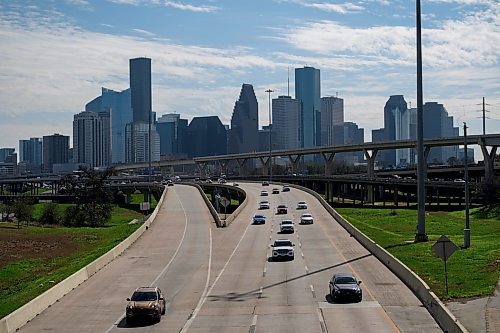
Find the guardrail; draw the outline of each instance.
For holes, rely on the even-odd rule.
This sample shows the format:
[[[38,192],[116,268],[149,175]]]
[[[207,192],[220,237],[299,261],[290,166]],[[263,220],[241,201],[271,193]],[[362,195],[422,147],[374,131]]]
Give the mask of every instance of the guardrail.
[[[298,185],[289,185],[309,193],[315,197],[338,223],[373,255],[396,275],[416,295],[443,330],[449,333],[468,333],[468,331],[436,295],[431,290],[427,284],[417,275],[403,263],[365,235],[358,229],[351,224],[333,209],[319,194],[312,190]]]
[[[81,269],[24,305],[11,313],[0,320],[0,333],[10,333],[14,332],[74,289],[112,261],[119,256],[141,236],[149,227],[153,223],[160,208],[168,189],[166,187],[155,209],[145,222],[132,234],[112,249]]]

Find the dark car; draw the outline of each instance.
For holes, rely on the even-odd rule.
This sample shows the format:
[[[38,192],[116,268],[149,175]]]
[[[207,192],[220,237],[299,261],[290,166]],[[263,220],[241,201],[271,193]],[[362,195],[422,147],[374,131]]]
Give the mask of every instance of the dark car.
[[[269,182],[267,181],[263,181],[262,184],[262,186],[269,186]]]
[[[255,214],[257,215],[254,215],[253,220],[253,224],[265,224],[266,220],[265,216],[259,214]]]
[[[272,190],[272,194],[279,194],[280,192],[278,188],[273,188]]]
[[[287,214],[287,206],[282,204],[281,204],[277,206],[277,214]]]
[[[355,300],[361,303],[362,299],[362,289],[359,287],[362,281],[358,281],[354,275],[350,273],[341,273],[333,275],[329,283],[330,295],[334,301],[345,300]]]
[[[128,303],[126,307],[126,322],[129,323],[135,319],[140,318],[148,318],[153,319],[159,322],[162,314],[165,314],[166,309],[166,305],[164,297],[161,291],[158,287],[140,287],[135,290],[131,298],[127,298]]]

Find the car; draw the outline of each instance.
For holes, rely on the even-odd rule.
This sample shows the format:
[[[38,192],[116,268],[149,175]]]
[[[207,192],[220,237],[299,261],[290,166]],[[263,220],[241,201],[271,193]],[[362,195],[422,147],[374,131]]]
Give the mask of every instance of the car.
[[[261,196],[268,196],[268,191],[266,190],[262,190],[260,193]]]
[[[299,201],[297,205],[297,209],[307,209],[308,207],[306,202],[304,201]]]
[[[233,186],[239,186],[239,184],[235,182],[234,181]]]
[[[227,182],[225,178],[219,178],[218,181],[219,184],[226,184]]]
[[[300,220],[300,224],[313,224],[314,220],[311,214],[309,213],[304,213],[303,215],[302,213]]]
[[[211,185],[212,181],[209,177],[208,180],[207,178],[205,182],[207,183],[210,183]]]
[[[262,186],[269,186],[269,182],[267,181],[263,181],[262,184]]]
[[[163,295],[161,291],[158,287],[140,287],[135,290],[130,298],[127,298],[126,313],[126,322],[129,323],[135,319],[140,318],[148,318],[153,319],[159,322],[161,319],[161,315],[165,314],[166,308],[166,303]]]
[[[278,188],[273,188],[272,190],[272,194],[279,194],[280,192]]]
[[[276,239],[272,245],[271,244],[272,250],[272,258],[273,260],[282,259],[288,259],[293,260],[294,258],[294,248],[295,244],[293,244],[290,240],[286,239]]]
[[[266,217],[260,214],[256,214],[255,216],[254,214],[253,220],[253,224],[265,224],[266,220]]]
[[[270,207],[270,205],[269,201],[265,200],[264,200],[260,202],[259,205],[259,209],[269,209]]]
[[[169,182],[168,180],[166,185],[169,186],[174,186],[174,183],[173,182],[169,180]]]
[[[290,190],[290,189],[289,185],[284,185],[282,188],[282,192],[289,192]]]
[[[281,204],[277,206],[277,214],[287,214],[287,206],[283,204]]]
[[[280,233],[294,233],[294,225],[292,220],[282,220],[280,223]]]
[[[330,279],[329,284],[330,295],[334,301],[343,300],[349,300],[353,299],[359,302],[363,301],[362,300],[362,290],[360,285],[363,281],[358,281],[354,275],[350,273],[337,273]]]

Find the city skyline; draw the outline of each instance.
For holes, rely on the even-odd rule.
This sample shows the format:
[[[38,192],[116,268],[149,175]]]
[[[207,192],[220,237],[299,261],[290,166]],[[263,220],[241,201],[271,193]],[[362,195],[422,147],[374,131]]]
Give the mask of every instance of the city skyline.
[[[253,84],[259,105],[259,126],[268,124],[265,89],[273,88],[272,98],[288,94],[287,77],[290,68],[291,91],[294,91],[293,69],[308,65],[321,70],[321,97],[338,95],[345,101],[345,121],[354,121],[365,130],[365,141],[371,141],[371,130],[383,127],[383,108],[388,96],[401,94],[415,107],[415,97],[414,4],[406,1],[359,1],[355,3],[296,1],[266,1],[265,11],[261,9],[262,0],[246,4],[225,1],[172,1],[120,0],[102,1],[12,1],[0,4],[0,40],[3,46],[1,68],[3,75],[0,92],[0,146],[19,149],[19,140],[59,133],[71,136],[73,115],[83,111],[87,102],[98,96],[102,87],[120,91],[128,88],[128,58],[152,57],[153,110],[159,115],[176,112],[190,120],[194,117],[217,115],[224,124],[229,124],[236,96],[244,82]],[[481,98],[486,97],[489,120],[486,126],[486,133],[500,133],[500,73],[499,66],[500,44],[500,4],[490,1],[433,0],[423,3],[424,83],[424,102],[438,102],[445,106],[462,133],[462,122],[467,121],[469,134],[482,134]],[[130,25],[123,20],[134,11],[134,24]],[[254,14],[250,20],[242,18],[247,13]],[[110,19],[106,13],[111,11],[116,14]]]

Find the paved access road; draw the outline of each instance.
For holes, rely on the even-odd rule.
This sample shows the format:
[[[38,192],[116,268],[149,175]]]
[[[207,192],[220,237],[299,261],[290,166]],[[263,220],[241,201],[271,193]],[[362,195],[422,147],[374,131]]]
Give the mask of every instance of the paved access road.
[[[196,188],[177,185],[169,188],[165,202],[151,228],[132,246],[124,254],[22,328],[20,332],[52,331],[57,332],[125,332],[132,331],[167,332],[441,332],[437,324],[411,291],[375,258],[353,239],[344,230],[311,195],[296,189],[267,197],[271,204],[271,209],[258,211],[261,184],[240,184],[248,193],[248,204],[228,228],[216,229]],[[137,286],[158,285],[163,291],[168,303],[167,313],[158,324],[141,324],[129,329],[123,319],[125,300]],[[328,296],[328,280],[336,272],[352,272],[363,281],[363,301],[359,303],[333,303]],[[295,244],[295,260],[276,262],[270,261],[270,244],[277,238],[290,238]],[[294,209],[299,200],[306,200],[315,219],[314,225],[298,225],[299,215],[306,211]],[[280,221],[285,218],[295,221],[295,234],[278,235]],[[251,225],[251,218],[257,211],[268,217],[266,225]],[[276,215],[277,204],[286,204],[289,208],[287,215]]]

